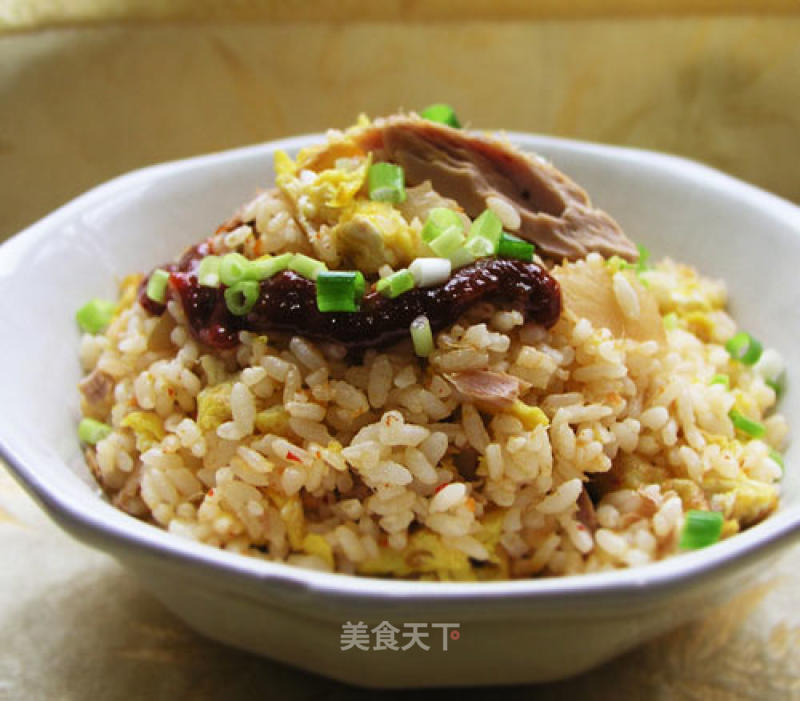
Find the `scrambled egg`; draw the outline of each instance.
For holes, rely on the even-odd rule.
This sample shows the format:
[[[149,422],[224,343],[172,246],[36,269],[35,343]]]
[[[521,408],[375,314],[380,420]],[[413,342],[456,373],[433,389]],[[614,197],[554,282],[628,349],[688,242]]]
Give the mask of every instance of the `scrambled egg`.
[[[498,547],[505,511],[497,510],[484,517],[481,531],[474,535],[486,548],[490,555],[486,564],[476,567],[468,556],[461,551],[447,546],[440,535],[427,529],[420,530],[411,535],[405,548],[399,551],[389,547],[383,547],[378,557],[359,563],[357,570],[360,574],[378,576],[410,577],[419,576],[423,579],[472,581],[508,578],[508,560],[503,550]]]
[[[366,183],[372,156],[364,153],[349,137],[347,133],[330,136],[328,144],[301,150],[294,162],[284,151],[275,154],[276,184],[293,204],[297,218],[315,249],[330,243],[338,256],[332,263],[356,268],[366,273],[376,273],[384,265],[395,267],[406,265],[418,256],[430,253],[418,234],[419,230],[406,220],[400,210],[389,203],[369,200]]]
[[[162,420],[160,416],[154,412],[144,411],[136,411],[128,414],[123,418],[120,425],[123,427],[131,428],[134,432],[136,441],[136,449],[141,453],[147,450],[162,440],[166,435]]]
[[[255,426],[258,431],[265,434],[269,433],[279,435],[286,435],[289,425],[289,414],[282,406],[278,405],[261,411],[256,414],[255,421]]]
[[[197,396],[197,426],[203,432],[213,431],[222,424],[232,418],[230,403],[230,397],[233,383],[228,382],[204,388]]]
[[[408,264],[421,253],[422,243],[418,233],[408,225],[400,212],[388,203],[361,199],[353,202],[342,215],[340,221],[333,230],[339,251],[343,258],[345,265],[351,265],[366,273],[376,273],[381,266],[385,264],[396,267]]]
[[[668,271],[660,267],[642,272],[640,276],[657,299],[662,315],[675,311],[682,318],[693,312],[711,312],[723,309],[726,304],[726,292],[724,284],[703,278],[690,266],[680,264]]]

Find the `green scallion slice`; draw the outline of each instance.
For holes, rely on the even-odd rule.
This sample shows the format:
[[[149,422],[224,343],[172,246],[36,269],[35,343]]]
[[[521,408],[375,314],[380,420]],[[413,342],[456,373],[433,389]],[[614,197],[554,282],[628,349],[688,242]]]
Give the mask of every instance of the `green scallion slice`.
[[[395,272],[385,278],[379,280],[376,284],[376,290],[385,296],[391,298],[395,298],[415,287],[415,277],[408,268]]]
[[[259,281],[270,278],[279,273],[287,270],[294,256],[292,253],[285,253],[277,256],[266,255],[251,261],[251,272],[254,278]]]
[[[391,163],[381,162],[370,166],[368,173],[368,186],[369,198],[374,201],[389,202],[395,204],[403,203],[406,198],[403,167]]]
[[[450,126],[456,128],[460,128],[461,124],[456,115],[455,111],[450,105],[443,103],[435,103],[427,107],[420,112],[420,116],[425,119]]]
[[[365,281],[362,273],[358,271],[322,271],[316,277],[317,307],[322,312],[354,312],[358,309],[365,290]]]
[[[736,430],[752,438],[761,438],[765,435],[766,431],[764,424],[749,418],[736,409],[729,410],[729,417],[733,424]]]
[[[417,356],[426,357],[431,354],[434,348],[434,343],[433,336],[429,320],[426,316],[422,315],[414,319],[410,326],[410,332],[412,339],[414,350]]]
[[[528,262],[532,261],[535,248],[534,245],[506,232],[502,232],[499,242],[498,249],[498,256],[508,258],[516,259]]]
[[[670,330],[677,329],[679,320],[677,314],[674,312],[670,312],[663,316],[663,324],[665,329]]]
[[[639,257],[635,266],[636,272],[641,273],[650,269],[649,259],[650,261],[650,251],[646,247],[641,244],[637,244],[637,248],[639,253]]]
[[[759,359],[762,353],[762,344],[751,336],[746,332],[743,331],[736,334],[726,342],[725,348],[731,356],[733,358],[748,366],[754,365]]]
[[[785,470],[785,465],[783,457],[777,450],[770,448],[768,454],[769,458],[773,460],[777,464],[778,464],[782,472]]]
[[[719,384],[724,386],[726,390],[730,388],[730,380],[728,375],[724,374],[715,374],[712,378],[710,382],[711,385]]]
[[[471,225],[468,237],[468,241],[478,239],[488,242],[491,248],[491,252],[485,255],[494,255],[497,251],[502,232],[502,223],[498,216],[491,210],[487,209],[477,217]]]
[[[109,425],[89,417],[81,419],[78,428],[78,436],[80,441],[89,445],[94,445],[111,433],[112,429]]]
[[[465,247],[458,247],[449,257],[453,271],[474,262],[475,256]]]
[[[465,242],[463,232],[459,227],[452,226],[441,233],[428,244],[431,249],[437,256],[450,259],[453,254],[459,249],[463,248]]]
[[[146,296],[153,301],[164,304],[166,296],[166,290],[170,275],[167,271],[159,268],[152,272],[148,281],[146,289]]]
[[[208,255],[201,260],[197,269],[197,274],[198,284],[202,286],[215,288],[219,287],[221,282],[220,277],[220,273],[221,257],[214,255]]]
[[[691,510],[687,512],[684,527],[681,534],[679,545],[680,549],[699,549],[716,543],[720,539],[724,520],[722,514],[714,511]]]
[[[456,211],[448,208],[438,207],[430,210],[420,234],[424,242],[429,243],[437,238],[447,230],[455,227],[459,232],[463,232],[464,225],[461,217]]]
[[[464,246],[474,258],[482,258],[492,256],[496,254],[496,249],[489,240],[479,237],[468,238],[464,244]]]
[[[242,280],[229,287],[224,292],[224,297],[228,310],[233,314],[237,316],[242,316],[250,312],[257,300],[259,295],[259,283],[254,280]]]
[[[287,267],[310,280],[316,280],[320,273],[327,271],[327,266],[321,261],[309,257],[303,254],[294,254]]]
[[[81,330],[93,334],[97,334],[103,331],[109,324],[115,312],[117,307],[116,303],[106,300],[95,298],[83,305],[76,313],[76,320]]]
[[[250,278],[251,274],[251,261],[241,254],[235,253],[229,253],[222,257],[219,266],[219,277],[221,282],[230,288],[239,282]]]
[[[416,286],[423,287],[429,287],[444,284],[448,279],[452,271],[452,264],[450,260],[445,258],[416,258],[409,266],[409,270],[412,274],[414,278]]]
[[[780,400],[785,392],[785,384],[786,382],[785,373],[781,373],[777,378],[773,379],[765,379],[765,384],[771,388],[772,388],[776,395],[776,399]]]

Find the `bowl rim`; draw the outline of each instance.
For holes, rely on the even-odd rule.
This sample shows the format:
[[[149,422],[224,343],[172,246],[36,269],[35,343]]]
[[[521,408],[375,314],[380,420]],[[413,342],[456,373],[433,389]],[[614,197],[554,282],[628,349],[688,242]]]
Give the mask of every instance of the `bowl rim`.
[[[691,552],[647,565],[611,571],[547,578],[470,582],[419,582],[320,572],[284,563],[255,559],[185,539],[129,516],[121,523],[105,518],[103,509],[87,510],[49,486],[43,476],[21,458],[4,426],[0,425],[0,453],[17,479],[53,519],[73,535],[113,555],[147,557],[190,566],[196,574],[226,574],[232,582],[270,584],[273,588],[293,597],[323,596],[330,600],[356,600],[377,605],[391,601],[417,602],[524,600],[551,603],[558,601],[574,603],[587,597],[642,604],[659,593],[707,580],[760,558],[800,537],[800,503],[778,511],[760,524],[702,551]],[[561,151],[654,168],[681,180],[698,181],[735,195],[753,207],[766,208],[800,237],[800,208],[784,199],[691,159],[653,151],[512,131],[502,132],[505,138],[527,150],[555,148]],[[148,166],[114,178],[87,191],[0,244],[0,264],[81,211],[90,208],[113,194],[162,177],[175,177],[194,169],[239,161],[280,150],[292,151],[320,141],[324,134],[307,134]]]

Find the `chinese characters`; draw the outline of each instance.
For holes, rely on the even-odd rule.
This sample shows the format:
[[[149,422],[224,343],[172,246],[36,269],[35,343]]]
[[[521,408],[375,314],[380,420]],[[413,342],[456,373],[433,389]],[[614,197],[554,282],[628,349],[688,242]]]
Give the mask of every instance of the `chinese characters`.
[[[460,623],[440,623],[412,622],[402,623],[400,628],[385,619],[371,629],[367,623],[360,621],[354,623],[350,621],[343,622],[340,637],[340,650],[345,651],[351,650],[374,651],[390,650],[395,651],[406,651],[416,646],[427,652],[433,647],[444,652],[448,651],[449,643],[460,639]]]

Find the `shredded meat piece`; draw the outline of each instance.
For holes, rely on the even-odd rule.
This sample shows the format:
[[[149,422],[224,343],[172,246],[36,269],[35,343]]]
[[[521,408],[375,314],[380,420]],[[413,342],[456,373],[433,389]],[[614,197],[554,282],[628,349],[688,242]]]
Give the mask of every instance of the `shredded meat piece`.
[[[585,486],[578,499],[578,510],[576,514],[576,519],[581,523],[592,533],[597,529],[597,523],[595,509],[591,498]]]
[[[403,167],[407,184],[414,187],[428,180],[440,195],[455,200],[473,219],[485,209],[488,196],[499,197],[517,208],[522,224],[516,234],[536,244],[539,254],[557,261],[581,259],[594,250],[608,258],[614,254],[632,261],[638,257],[637,249],[608,214],[593,207],[586,192],[552,165],[515,149],[499,140],[406,115],[398,115],[376,121],[354,137],[357,144],[367,152],[373,152],[376,159],[394,162]]]
[[[510,407],[520,394],[521,384],[519,378],[503,373],[484,370],[470,370],[460,372],[450,373],[447,378],[459,392],[482,407],[501,409]]]
[[[82,396],[82,412],[86,416],[100,420],[105,418],[110,412],[113,402],[114,379],[104,371],[95,368],[92,372],[81,381],[78,386]]]
[[[122,510],[134,516],[143,517],[148,513],[149,509],[144,503],[140,496],[141,476],[142,467],[140,462],[132,471],[122,487],[112,498],[113,505]]]
[[[462,478],[468,481],[472,481],[476,479],[476,474],[479,463],[479,455],[477,451],[470,446],[464,446],[461,450],[453,455],[453,462],[456,469]]]

